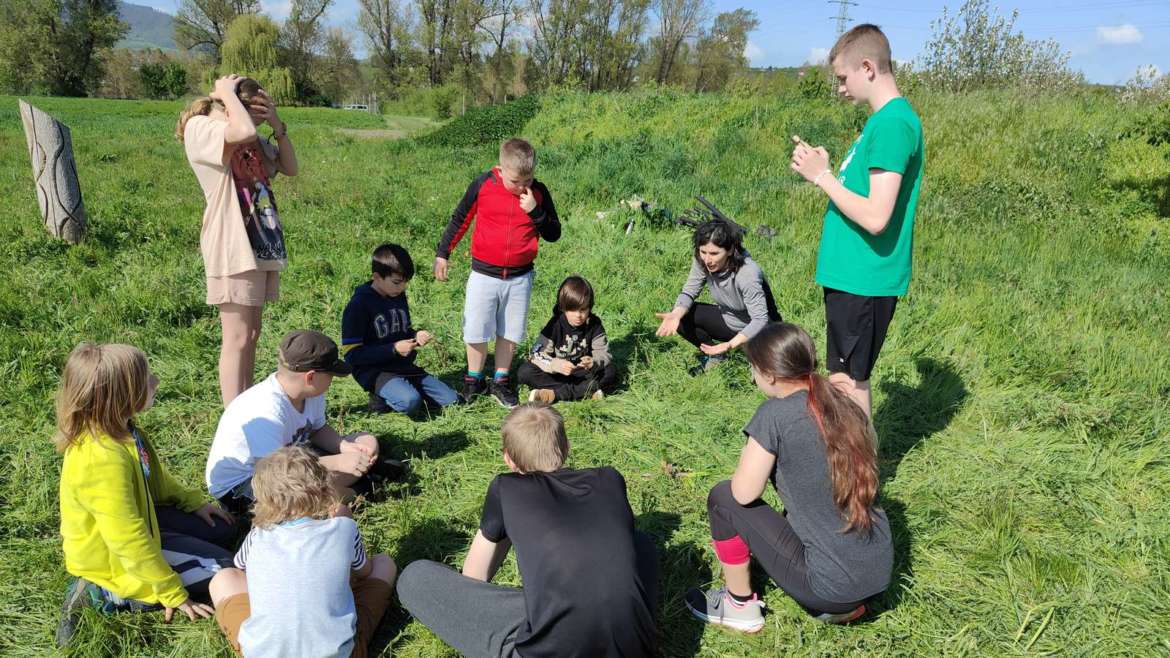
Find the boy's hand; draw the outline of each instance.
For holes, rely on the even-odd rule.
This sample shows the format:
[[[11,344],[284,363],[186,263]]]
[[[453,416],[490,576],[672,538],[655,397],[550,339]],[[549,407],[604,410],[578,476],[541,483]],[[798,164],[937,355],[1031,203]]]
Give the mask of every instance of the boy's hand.
[[[355,441],[342,439],[338,445],[338,449],[339,453],[359,453],[365,455],[369,461],[373,462],[373,453],[369,447]]]
[[[394,344],[394,348],[397,353],[404,357],[409,356],[410,353],[415,350],[418,344],[415,339],[406,339],[398,341]]]
[[[827,172],[831,172],[829,165],[829,155],[826,149],[822,147],[812,147],[806,143],[795,134],[792,139],[795,145],[792,155],[791,168],[798,173],[809,182],[818,182],[818,178]]]
[[[415,341],[418,347],[424,346],[430,342],[433,338],[433,336],[430,332],[423,330],[419,330],[416,334]]]
[[[588,370],[592,369],[594,364],[593,360],[591,356],[585,356],[580,359],[577,366]]]
[[[234,517],[217,503],[208,503],[193,513],[203,520],[209,526],[215,527],[215,521],[213,517],[217,517],[224,520],[229,524],[234,523]]]
[[[565,376],[570,375],[574,369],[574,365],[568,360],[559,358],[554,358],[551,362],[551,366],[554,371]]]
[[[373,464],[373,459],[364,451],[354,452],[341,449],[335,457],[337,458],[334,463],[338,471],[358,477],[363,476]]]
[[[531,188],[526,188],[520,198],[520,205],[523,211],[530,214],[537,206],[536,200]]]
[[[436,257],[434,263],[433,270],[433,274],[436,280],[445,282],[448,278],[448,261],[446,258]]]

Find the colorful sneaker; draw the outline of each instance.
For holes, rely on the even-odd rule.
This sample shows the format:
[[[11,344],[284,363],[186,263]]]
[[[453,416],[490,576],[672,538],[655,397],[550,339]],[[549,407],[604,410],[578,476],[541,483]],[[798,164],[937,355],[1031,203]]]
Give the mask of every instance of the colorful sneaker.
[[[763,629],[764,625],[763,609],[765,604],[754,595],[751,600],[742,604],[735,602],[724,588],[715,588],[704,591],[697,589],[690,589],[685,598],[686,605],[694,616],[708,623],[726,626],[746,633],[756,633]]]
[[[555,402],[555,392],[551,389],[534,389],[529,393],[528,400],[530,402],[542,402],[547,404],[551,404]]]
[[[382,414],[389,413],[392,409],[381,396],[376,393],[372,392],[369,393],[368,406],[368,410],[373,413]]]
[[[465,375],[461,397],[464,403],[471,403],[476,396],[484,394],[487,389],[487,385],[482,377],[472,377]]]
[[[500,405],[507,409],[511,409],[517,406],[519,402],[517,395],[510,382],[510,377],[503,377],[493,378],[488,387],[490,393]]]
[[[70,643],[76,632],[83,610],[88,607],[95,607],[99,605],[102,599],[99,588],[94,584],[82,578],[72,577],[69,583],[61,610],[61,616],[56,633],[56,641],[58,648],[65,648]]]
[[[725,361],[727,357],[724,355],[713,355],[700,354],[699,359],[699,363],[688,370],[690,376],[697,376],[710,371],[717,367]]]
[[[814,618],[819,621],[832,624],[848,624],[862,617],[867,611],[866,607],[863,603],[850,612],[837,614],[833,614],[825,613],[817,615]]]

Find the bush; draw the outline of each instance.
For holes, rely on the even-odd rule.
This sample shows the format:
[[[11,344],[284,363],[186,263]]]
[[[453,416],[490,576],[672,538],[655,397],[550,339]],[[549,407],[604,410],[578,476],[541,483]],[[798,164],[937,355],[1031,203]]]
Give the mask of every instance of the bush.
[[[1014,28],[1019,11],[1013,11],[1009,18],[995,15],[987,0],[966,0],[954,16],[944,7],[941,17],[932,23],[934,32],[924,51],[921,62],[925,82],[936,89],[959,92],[977,89],[1017,86],[1028,90],[1051,91],[1082,83],[1084,77],[1068,68],[1069,53],[1052,40],[1030,41]]]
[[[499,142],[520,133],[528,122],[538,112],[539,104],[536,96],[529,95],[517,99],[508,103],[471,109],[463,116],[455,119],[434,132],[420,138],[417,142],[427,145],[452,146],[466,146]]]
[[[144,95],[152,99],[173,99],[183,95],[187,89],[188,83],[187,72],[181,63],[174,61],[164,63],[160,62],[143,64],[139,69],[139,77]]]

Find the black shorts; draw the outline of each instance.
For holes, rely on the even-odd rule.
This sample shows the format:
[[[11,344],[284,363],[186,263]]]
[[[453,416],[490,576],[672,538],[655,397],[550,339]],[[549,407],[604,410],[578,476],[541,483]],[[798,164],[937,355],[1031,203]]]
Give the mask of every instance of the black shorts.
[[[826,368],[831,373],[847,373],[855,382],[868,381],[884,341],[897,304],[897,296],[874,297],[857,295],[825,287],[824,298],[827,326],[827,353]]]

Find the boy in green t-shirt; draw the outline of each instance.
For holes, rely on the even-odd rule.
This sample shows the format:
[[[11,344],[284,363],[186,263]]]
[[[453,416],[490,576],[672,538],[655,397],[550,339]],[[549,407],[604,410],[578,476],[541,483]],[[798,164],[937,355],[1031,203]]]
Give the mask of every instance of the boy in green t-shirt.
[[[866,412],[871,414],[870,376],[894,313],[898,296],[906,294],[911,272],[913,222],[923,173],[924,145],[921,123],[906,99],[899,94],[893,73],[889,41],[877,26],[863,23],[841,36],[828,57],[839,85],[838,91],[847,101],[868,103],[873,112],[838,168],[837,176],[833,176],[826,149],[807,145],[796,135],[791,167],[829,195],[817,261],[816,282],[823,287],[827,322],[827,366],[833,382],[845,390]]]

